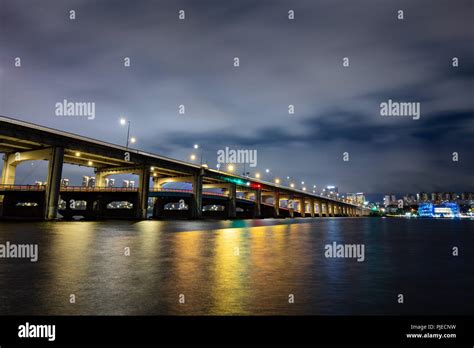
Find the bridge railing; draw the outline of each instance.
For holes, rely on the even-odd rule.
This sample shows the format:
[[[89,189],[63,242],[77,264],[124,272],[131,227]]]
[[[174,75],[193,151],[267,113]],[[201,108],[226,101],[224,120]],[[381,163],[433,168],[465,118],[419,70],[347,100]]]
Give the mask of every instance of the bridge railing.
[[[150,192],[168,192],[187,193],[193,193],[193,190],[180,189],[176,189],[158,188],[152,188],[151,187]],[[202,194],[205,195],[209,195],[218,196],[227,197],[228,195],[224,193],[212,192],[207,191],[203,191]]]
[[[72,186],[61,186],[60,191],[63,192],[138,192],[138,188],[122,187],[94,187]]]
[[[4,184],[0,184],[0,191],[44,191],[45,189],[45,185],[14,185]]]
[[[185,193],[193,193],[193,191],[192,190],[180,189],[173,189],[155,188],[150,188],[150,192],[168,192]]]

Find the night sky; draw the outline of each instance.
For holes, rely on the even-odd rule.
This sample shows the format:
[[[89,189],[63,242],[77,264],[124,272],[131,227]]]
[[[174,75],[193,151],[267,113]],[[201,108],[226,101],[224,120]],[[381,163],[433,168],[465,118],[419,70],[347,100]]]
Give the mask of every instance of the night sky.
[[[464,1],[302,1],[142,1],[46,1],[0,0],[0,114],[120,144],[125,144],[127,130],[118,123],[121,116],[131,120],[131,135],[137,136],[137,148],[188,161],[196,142],[203,148],[203,159],[215,168],[219,148],[254,149],[258,151],[258,172],[271,168],[270,178],[291,176],[297,182],[303,180],[309,185],[337,185],[340,192],[362,191],[368,193],[435,191],[474,191],[474,145],[474,1]],[[381,117],[379,104],[388,100],[421,103],[421,116],[418,121],[408,117]],[[96,103],[96,116],[93,121],[83,117],[59,117],[55,115],[55,104],[64,100]],[[79,179],[84,171],[67,165],[63,176]],[[178,20],[179,9],[185,10],[186,20]],[[295,20],[288,20],[288,10],[295,10]],[[131,67],[124,67],[124,57],[131,57]],[[452,57],[459,57],[459,67],[452,67]],[[70,9],[76,10],[76,20],[69,20]],[[179,104],[185,105],[186,114],[178,114]],[[295,105],[295,114],[288,114],[288,104]],[[234,57],[240,57],[240,67],[233,67]],[[459,162],[452,162],[453,152],[459,152]],[[404,20],[397,19],[399,9],[404,10]],[[21,57],[21,67],[15,67],[15,57]],[[349,67],[343,67],[343,57],[349,57]],[[343,161],[343,152],[349,152],[349,161]]]

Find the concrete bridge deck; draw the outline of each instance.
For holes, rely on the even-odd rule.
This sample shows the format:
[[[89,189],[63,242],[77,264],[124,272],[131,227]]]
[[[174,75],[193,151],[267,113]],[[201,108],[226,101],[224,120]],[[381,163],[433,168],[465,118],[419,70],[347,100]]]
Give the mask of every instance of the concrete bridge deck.
[[[150,202],[152,201],[154,216],[158,218],[175,203],[184,204],[187,216],[191,218],[201,218],[209,215],[207,208],[211,206],[223,206],[221,215],[227,219],[242,216],[255,218],[297,216],[359,216],[367,213],[367,210],[350,202],[326,197],[265,181],[210,169],[204,166],[188,163],[163,156],[29,123],[6,117],[0,116],[0,152],[5,153],[0,188],[1,216],[38,217],[46,219],[56,219],[61,212],[71,214],[69,208],[61,209],[65,203],[67,207],[77,200],[85,203],[85,211],[98,217],[122,214],[130,218],[147,218]],[[48,160],[48,169],[46,185],[42,186],[26,185],[15,185],[15,176],[17,164],[33,160]],[[95,168],[96,187],[61,187],[62,168],[64,163]],[[137,188],[105,188],[105,180],[108,176],[116,174],[136,174],[139,178]],[[177,182],[189,183],[192,189],[188,190],[174,190],[166,188],[166,184]],[[118,202],[128,202],[123,209],[115,207]]]

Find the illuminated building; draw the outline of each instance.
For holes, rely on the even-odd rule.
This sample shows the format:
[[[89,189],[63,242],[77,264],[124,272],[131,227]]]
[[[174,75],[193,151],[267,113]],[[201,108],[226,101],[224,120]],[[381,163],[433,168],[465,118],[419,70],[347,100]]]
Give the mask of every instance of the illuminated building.
[[[419,205],[418,210],[418,215],[421,217],[459,217],[459,206],[455,203],[444,202],[440,204],[427,203],[423,203]]]

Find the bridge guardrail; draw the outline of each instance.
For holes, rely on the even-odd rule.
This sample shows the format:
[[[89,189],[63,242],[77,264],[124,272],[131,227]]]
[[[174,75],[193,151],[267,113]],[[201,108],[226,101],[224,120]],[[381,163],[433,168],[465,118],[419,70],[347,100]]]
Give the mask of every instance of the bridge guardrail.
[[[4,184],[0,184],[0,190],[9,191],[44,191],[45,189],[45,185],[16,185]]]

